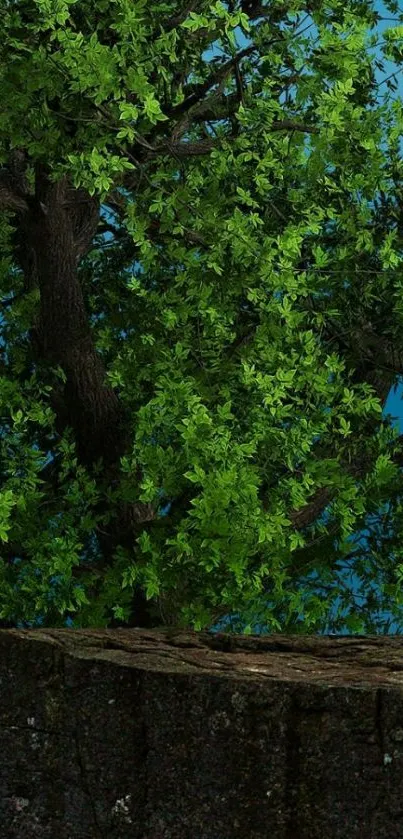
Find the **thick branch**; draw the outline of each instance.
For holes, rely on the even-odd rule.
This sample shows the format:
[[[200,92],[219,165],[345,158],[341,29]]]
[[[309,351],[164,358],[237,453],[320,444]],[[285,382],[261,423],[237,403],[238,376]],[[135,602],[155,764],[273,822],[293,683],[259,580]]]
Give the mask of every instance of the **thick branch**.
[[[24,152],[17,150],[10,154],[8,165],[0,169],[0,210],[8,210],[18,212],[26,212],[28,209],[28,195],[27,184],[25,175],[26,169],[26,165]]]
[[[28,204],[24,197],[17,193],[16,188],[11,175],[3,170],[4,171],[0,171],[0,210],[5,210],[22,212],[28,210]]]
[[[221,87],[214,91],[205,101],[201,101],[197,106],[191,108],[190,112],[179,122],[175,128],[172,136],[178,137],[185,132],[191,123],[222,121],[233,116],[237,113],[244,92],[239,89],[239,80],[238,83],[238,88],[236,93],[223,94]],[[279,94],[290,85],[301,78],[299,74],[292,74],[284,78],[284,80],[275,89],[275,95]],[[278,130],[278,123],[274,123],[274,130]]]
[[[164,33],[167,33],[176,28],[179,27],[182,22],[185,21],[191,12],[197,12],[202,4],[202,0],[193,0],[187,4],[183,10],[178,14],[168,19],[162,26]]]
[[[50,182],[48,168],[38,163],[36,169],[35,202],[18,217],[19,250],[18,255],[27,286],[37,286],[40,291],[40,306],[39,321],[36,328],[38,359],[53,366],[60,365],[66,376],[65,385],[55,390],[53,406],[57,416],[57,429],[60,434],[68,424],[73,429],[80,461],[86,465],[94,464],[101,457],[110,479],[118,471],[120,458],[125,453],[131,441],[124,409],[116,393],[105,380],[105,368],[95,349],[77,270],[78,261],[90,247],[98,226],[99,208],[96,202],[82,190],[73,190],[65,177],[55,184]],[[140,504],[130,511],[132,521],[148,520],[151,514],[149,505]]]
[[[165,113],[169,118],[180,116],[187,112],[201,101],[206,93],[215,85],[227,78],[233,69],[244,57],[253,53],[259,48],[255,45],[252,45],[240,51],[237,55],[230,59],[222,65],[203,82],[197,84],[189,85],[185,92],[185,99],[177,105],[165,109]]]
[[[268,18],[271,23],[282,21],[286,19],[289,12],[295,10],[291,3],[282,6],[274,5],[269,2],[265,5],[257,0],[241,0],[240,5],[241,10],[252,20],[262,17]],[[323,0],[311,0],[311,2],[305,2],[300,10],[309,13],[311,13],[319,8]]]

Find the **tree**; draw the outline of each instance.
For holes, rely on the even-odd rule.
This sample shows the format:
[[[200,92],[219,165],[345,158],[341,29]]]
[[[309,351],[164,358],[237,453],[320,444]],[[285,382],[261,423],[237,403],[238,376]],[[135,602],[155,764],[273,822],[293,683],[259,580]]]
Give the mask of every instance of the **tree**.
[[[382,105],[374,105],[373,29],[378,19],[371,2],[282,2],[258,5],[193,0],[184,8],[180,3],[74,2],[70,0],[2,0],[0,64],[4,116],[0,128],[1,288],[7,349],[0,367],[2,412],[0,522],[0,615],[6,622],[45,616],[45,625],[60,626],[70,614],[76,626],[153,625],[164,621],[202,629],[229,612],[238,612],[247,632],[255,615],[271,630],[318,631],[341,590],[336,578],[338,557],[352,555],[348,538],[388,501],[394,552],[391,558],[389,532],[383,534],[375,562],[354,556],[366,584],[379,575],[381,597],[393,598],[396,613],[401,614],[401,486],[402,441],[380,414],[391,386],[402,369],[401,309],[401,106],[386,96]],[[384,55],[401,64],[401,26],[386,32]],[[362,611],[351,602],[350,626],[372,627],[373,595]],[[327,590],[320,598],[306,574],[313,569]],[[207,62],[203,53],[215,42],[223,54]],[[236,30],[249,36],[248,47],[238,47]],[[101,217],[101,206],[113,213],[117,225]],[[168,516],[158,515],[164,498],[171,502]],[[113,235],[107,248],[99,238],[106,230]]]

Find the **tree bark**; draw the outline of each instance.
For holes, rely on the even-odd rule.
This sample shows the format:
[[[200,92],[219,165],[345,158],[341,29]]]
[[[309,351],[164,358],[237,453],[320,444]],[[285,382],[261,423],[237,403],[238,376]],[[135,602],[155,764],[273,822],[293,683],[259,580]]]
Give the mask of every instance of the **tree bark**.
[[[60,366],[65,374],[66,383],[55,388],[51,402],[56,414],[56,429],[61,435],[68,425],[73,429],[79,463],[90,468],[101,458],[107,482],[118,481],[120,457],[129,451],[131,442],[125,410],[117,394],[107,382],[103,363],[95,348],[77,270],[79,261],[90,248],[99,223],[99,201],[79,189],[72,189],[66,177],[55,183],[50,182],[48,167],[37,163],[34,197],[27,192],[23,164],[19,173],[5,173],[0,183],[0,203],[16,213],[15,258],[23,272],[26,292],[38,287],[40,291],[39,315],[32,331],[36,361],[52,367]],[[110,561],[118,543],[133,543],[135,529],[156,516],[153,505],[139,502],[122,506],[120,514],[97,536],[107,565]],[[150,627],[149,606],[141,592],[134,598],[138,611],[137,626]],[[105,512],[101,504],[98,512]]]

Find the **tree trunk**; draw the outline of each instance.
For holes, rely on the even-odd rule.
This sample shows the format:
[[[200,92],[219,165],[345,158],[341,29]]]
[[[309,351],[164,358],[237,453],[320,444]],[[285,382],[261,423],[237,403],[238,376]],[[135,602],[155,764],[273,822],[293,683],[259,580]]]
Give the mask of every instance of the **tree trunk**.
[[[79,463],[90,469],[101,457],[104,468],[103,477],[109,485],[118,480],[121,456],[128,451],[131,443],[125,411],[115,391],[106,381],[104,365],[94,345],[77,269],[80,259],[89,251],[99,223],[99,202],[81,189],[71,189],[66,176],[56,183],[49,181],[49,170],[44,164],[36,164],[35,196],[25,194],[25,207],[12,207],[18,210],[15,259],[23,271],[26,291],[39,287],[40,293],[39,317],[32,331],[36,361],[51,367],[61,366],[66,378],[65,384],[57,386],[52,393],[51,404],[56,414],[56,429],[61,435],[68,425],[73,429]],[[111,563],[114,550],[119,543],[133,546],[136,530],[142,522],[154,518],[156,514],[152,504],[139,503],[122,505],[121,512],[105,526],[98,538],[103,555],[101,567]],[[137,626],[148,627],[156,623],[150,618],[150,604],[140,590],[134,600]],[[106,500],[96,512],[107,512]],[[20,181],[19,194],[24,194],[24,184]]]

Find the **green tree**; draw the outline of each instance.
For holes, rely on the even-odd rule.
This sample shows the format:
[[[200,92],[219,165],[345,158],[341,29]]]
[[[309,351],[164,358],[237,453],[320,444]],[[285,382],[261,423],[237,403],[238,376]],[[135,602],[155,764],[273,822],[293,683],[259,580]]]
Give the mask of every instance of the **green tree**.
[[[44,616],[45,625],[62,626],[69,614],[77,626],[180,624],[198,629],[210,626],[222,615],[238,612],[243,630],[258,621],[269,630],[316,632],[324,626],[339,594],[351,608],[346,624],[356,632],[374,628],[374,610],[385,602],[401,617],[402,593],[401,439],[380,414],[391,386],[403,369],[401,253],[402,106],[388,95],[377,105],[373,56],[377,18],[372,2],[293,0],[264,4],[194,0],[188,4],[134,1],[4,0],[0,22],[0,66],[3,112],[0,128],[0,280],[7,351],[1,363],[0,617],[12,622]],[[364,603],[344,593],[336,575],[341,557],[352,562],[364,585]],[[401,64],[403,27],[396,24],[385,34],[384,55]],[[353,550],[349,537],[365,526],[371,527],[371,554]],[[101,204],[115,214],[116,226],[101,217]],[[221,55],[208,61],[203,55],[215,43]],[[378,517],[385,501],[391,502],[381,530]],[[163,499],[172,502],[168,516],[159,516]],[[248,36],[248,46],[239,48],[237,32]],[[100,237],[107,230],[114,236],[107,247]]]

